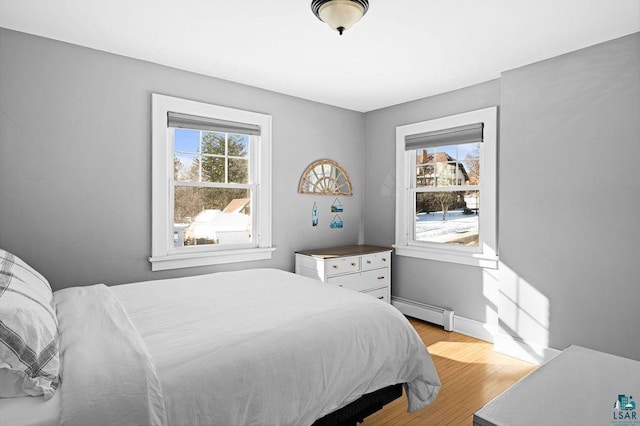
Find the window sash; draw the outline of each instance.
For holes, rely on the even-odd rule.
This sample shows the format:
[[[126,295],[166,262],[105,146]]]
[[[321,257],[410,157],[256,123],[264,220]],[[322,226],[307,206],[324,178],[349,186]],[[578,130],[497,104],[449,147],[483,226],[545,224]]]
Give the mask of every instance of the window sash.
[[[411,223],[409,238],[409,244],[411,245],[432,248],[439,250],[447,250],[451,249],[471,253],[479,253],[481,250],[481,246],[483,239],[482,227],[478,221],[478,245],[468,246],[443,242],[421,240],[417,238],[418,231],[417,208],[417,194],[433,192],[463,192],[465,191],[453,190],[446,190],[444,191],[412,191],[411,197],[412,201],[412,210],[408,211]],[[478,204],[482,206],[482,191],[477,187],[473,187],[471,190],[478,193]],[[433,212],[434,215],[438,215],[442,212]],[[481,217],[482,212],[478,212],[478,217]]]
[[[247,136],[247,153],[243,156],[229,154],[230,134],[231,133],[212,132],[198,128],[188,129],[192,132],[197,132],[199,140],[197,150],[185,151],[187,150],[176,149],[176,127],[168,127],[169,137],[172,142],[173,157],[192,157],[192,161],[199,161],[198,178],[197,182],[206,182],[229,183],[229,173],[232,162],[237,161],[247,161],[247,174],[246,179],[249,184],[256,173],[251,170],[252,164],[251,160],[251,152],[256,151],[259,140],[259,136],[255,136],[243,134],[234,134],[240,136]],[[202,180],[203,162],[210,160],[222,160],[224,169],[224,181],[220,180],[216,181],[212,180]],[[204,151],[203,145],[206,135],[213,133],[224,136],[224,153],[209,153]],[[181,182],[189,182],[193,180],[188,178],[186,179],[180,179]],[[172,176],[175,181],[175,176]]]
[[[259,206],[257,199],[257,185],[251,184],[223,184],[195,182],[173,182],[170,191],[170,225],[168,231],[168,238],[172,241],[174,232],[176,227],[175,220],[175,191],[176,187],[190,187],[201,188],[224,189],[245,189],[249,191],[250,204],[251,237],[248,242],[243,243],[207,244],[198,245],[170,246],[168,252],[176,254],[190,252],[217,251],[221,251],[240,248],[254,248],[259,246],[257,238],[257,225]]]
[[[408,167],[411,171],[409,180],[408,190],[414,192],[430,192],[453,191],[468,191],[481,189],[482,185],[482,166],[480,169],[480,182],[475,185],[447,185],[439,186],[435,185],[431,186],[417,186],[417,169],[419,165],[416,160],[417,155],[417,151],[424,148],[418,148],[414,150],[406,150],[404,155],[407,159]],[[484,159],[484,145],[480,143],[479,152],[480,163],[482,164]],[[429,163],[429,165],[434,165],[437,163]]]

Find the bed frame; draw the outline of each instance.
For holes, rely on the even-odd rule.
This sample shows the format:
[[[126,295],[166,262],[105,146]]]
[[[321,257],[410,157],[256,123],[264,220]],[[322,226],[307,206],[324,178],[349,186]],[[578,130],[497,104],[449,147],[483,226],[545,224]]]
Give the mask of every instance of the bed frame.
[[[314,422],[312,426],[356,426],[358,423],[363,422],[364,418],[383,408],[384,405],[402,396],[403,384],[396,384],[373,392],[365,395],[342,408],[321,418]]]

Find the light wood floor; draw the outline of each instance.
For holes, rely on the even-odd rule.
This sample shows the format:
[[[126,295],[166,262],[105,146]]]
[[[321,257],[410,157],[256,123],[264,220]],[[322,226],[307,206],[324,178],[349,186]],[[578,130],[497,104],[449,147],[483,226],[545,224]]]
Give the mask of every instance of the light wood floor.
[[[472,425],[473,413],[522,378],[535,370],[538,366],[493,351],[492,344],[487,342],[453,332],[448,332],[439,327],[415,319],[409,318],[430,352],[441,381],[443,385],[434,403],[412,414],[406,412],[407,404],[404,396],[387,405],[380,411],[366,418],[362,426],[431,425]]]

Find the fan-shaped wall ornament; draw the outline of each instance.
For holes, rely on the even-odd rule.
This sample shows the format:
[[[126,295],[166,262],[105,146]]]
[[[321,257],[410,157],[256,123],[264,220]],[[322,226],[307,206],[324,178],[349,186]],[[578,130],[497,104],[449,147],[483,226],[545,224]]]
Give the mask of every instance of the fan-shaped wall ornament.
[[[322,159],[310,164],[303,173],[299,186],[299,193],[308,194],[333,195],[353,196],[352,186],[348,174],[344,168],[334,161],[326,159]]]

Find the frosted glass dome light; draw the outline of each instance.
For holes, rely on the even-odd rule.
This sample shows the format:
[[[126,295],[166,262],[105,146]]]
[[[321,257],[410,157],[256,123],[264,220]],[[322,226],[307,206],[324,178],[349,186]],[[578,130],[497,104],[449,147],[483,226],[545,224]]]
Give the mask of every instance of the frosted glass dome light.
[[[312,11],[317,17],[342,35],[343,31],[347,30],[364,16],[368,9],[368,0],[313,0],[311,4]]]

